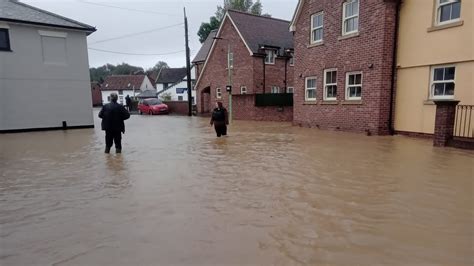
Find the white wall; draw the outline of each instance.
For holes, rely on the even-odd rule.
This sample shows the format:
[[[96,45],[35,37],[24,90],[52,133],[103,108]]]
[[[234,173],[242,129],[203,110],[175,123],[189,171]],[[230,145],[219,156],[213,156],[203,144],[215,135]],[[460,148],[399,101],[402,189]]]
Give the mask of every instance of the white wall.
[[[141,85],[140,89],[141,91],[152,90],[156,90],[152,83],[146,75],[144,79],[144,80]]]
[[[56,29],[8,23],[1,27],[9,27],[11,48],[14,52],[0,52],[0,130],[24,129],[58,127],[62,127],[62,121],[66,121],[69,126],[92,126],[93,122],[87,45],[85,32]],[[39,31],[56,32],[60,39],[53,39],[54,46],[58,48],[58,54],[51,55],[52,50],[47,47],[43,50],[43,43],[51,43],[51,36],[44,38]],[[49,57],[45,59],[43,53],[47,53]]]
[[[187,88],[187,81],[183,81],[169,88],[164,92],[161,94],[170,93],[171,95],[172,101],[177,101],[179,100],[179,96],[181,96],[183,97],[183,101],[188,101],[188,95],[186,90],[183,94],[178,94],[176,89],[179,88]],[[194,90],[192,90],[192,97],[194,97],[194,104],[196,100],[196,91]]]

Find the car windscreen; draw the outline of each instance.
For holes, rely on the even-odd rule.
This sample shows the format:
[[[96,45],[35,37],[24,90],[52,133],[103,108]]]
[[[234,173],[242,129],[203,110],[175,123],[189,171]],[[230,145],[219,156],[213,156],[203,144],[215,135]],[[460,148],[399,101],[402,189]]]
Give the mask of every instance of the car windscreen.
[[[159,100],[157,99],[156,99],[151,99],[146,101],[148,105],[159,105],[163,103]]]

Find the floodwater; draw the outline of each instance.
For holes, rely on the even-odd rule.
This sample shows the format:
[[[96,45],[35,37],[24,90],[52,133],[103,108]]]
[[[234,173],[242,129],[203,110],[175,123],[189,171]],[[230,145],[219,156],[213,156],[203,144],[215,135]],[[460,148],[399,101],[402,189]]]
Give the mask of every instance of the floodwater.
[[[362,135],[293,127],[288,124],[248,122],[237,122],[230,128],[230,138],[216,139],[205,118],[133,116],[127,124],[127,133],[124,137],[124,155],[103,155],[103,133],[98,129],[0,135],[0,266],[17,265],[242,265],[474,265],[473,179],[474,152],[453,149],[433,148],[430,140],[401,137],[367,137]]]

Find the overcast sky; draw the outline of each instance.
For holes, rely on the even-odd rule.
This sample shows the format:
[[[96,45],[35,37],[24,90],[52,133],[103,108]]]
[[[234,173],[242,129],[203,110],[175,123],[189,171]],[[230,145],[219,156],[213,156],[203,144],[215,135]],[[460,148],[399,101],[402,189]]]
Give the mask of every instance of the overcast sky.
[[[97,31],[88,37],[89,48],[136,54],[146,54],[146,56],[113,54],[93,50],[89,50],[89,58],[90,66],[96,67],[109,63],[115,64],[124,62],[145,68],[149,68],[159,61],[165,61],[172,67],[180,67],[185,66],[183,14],[183,5],[186,5],[188,15],[190,32],[190,45],[192,57],[197,53],[201,45],[197,33],[201,22],[206,21],[215,13],[217,5],[222,4],[223,0],[141,0],[136,1],[130,0],[21,0],[24,2],[38,7],[79,21],[96,27]],[[292,16],[298,0],[261,0],[263,5],[264,13],[270,13],[273,17],[290,20]],[[112,38],[147,31],[151,32],[132,37],[103,42],[98,42]],[[121,7],[116,8],[110,6]]]

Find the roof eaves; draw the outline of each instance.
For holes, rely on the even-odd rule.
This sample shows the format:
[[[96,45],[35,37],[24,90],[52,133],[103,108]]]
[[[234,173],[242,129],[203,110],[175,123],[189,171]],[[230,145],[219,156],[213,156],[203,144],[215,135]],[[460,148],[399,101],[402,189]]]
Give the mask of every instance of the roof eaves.
[[[297,5],[297,9],[296,7],[295,12],[291,21],[289,31],[291,32],[295,32],[296,30],[296,22],[298,19],[301,13],[304,0],[299,0]]]

